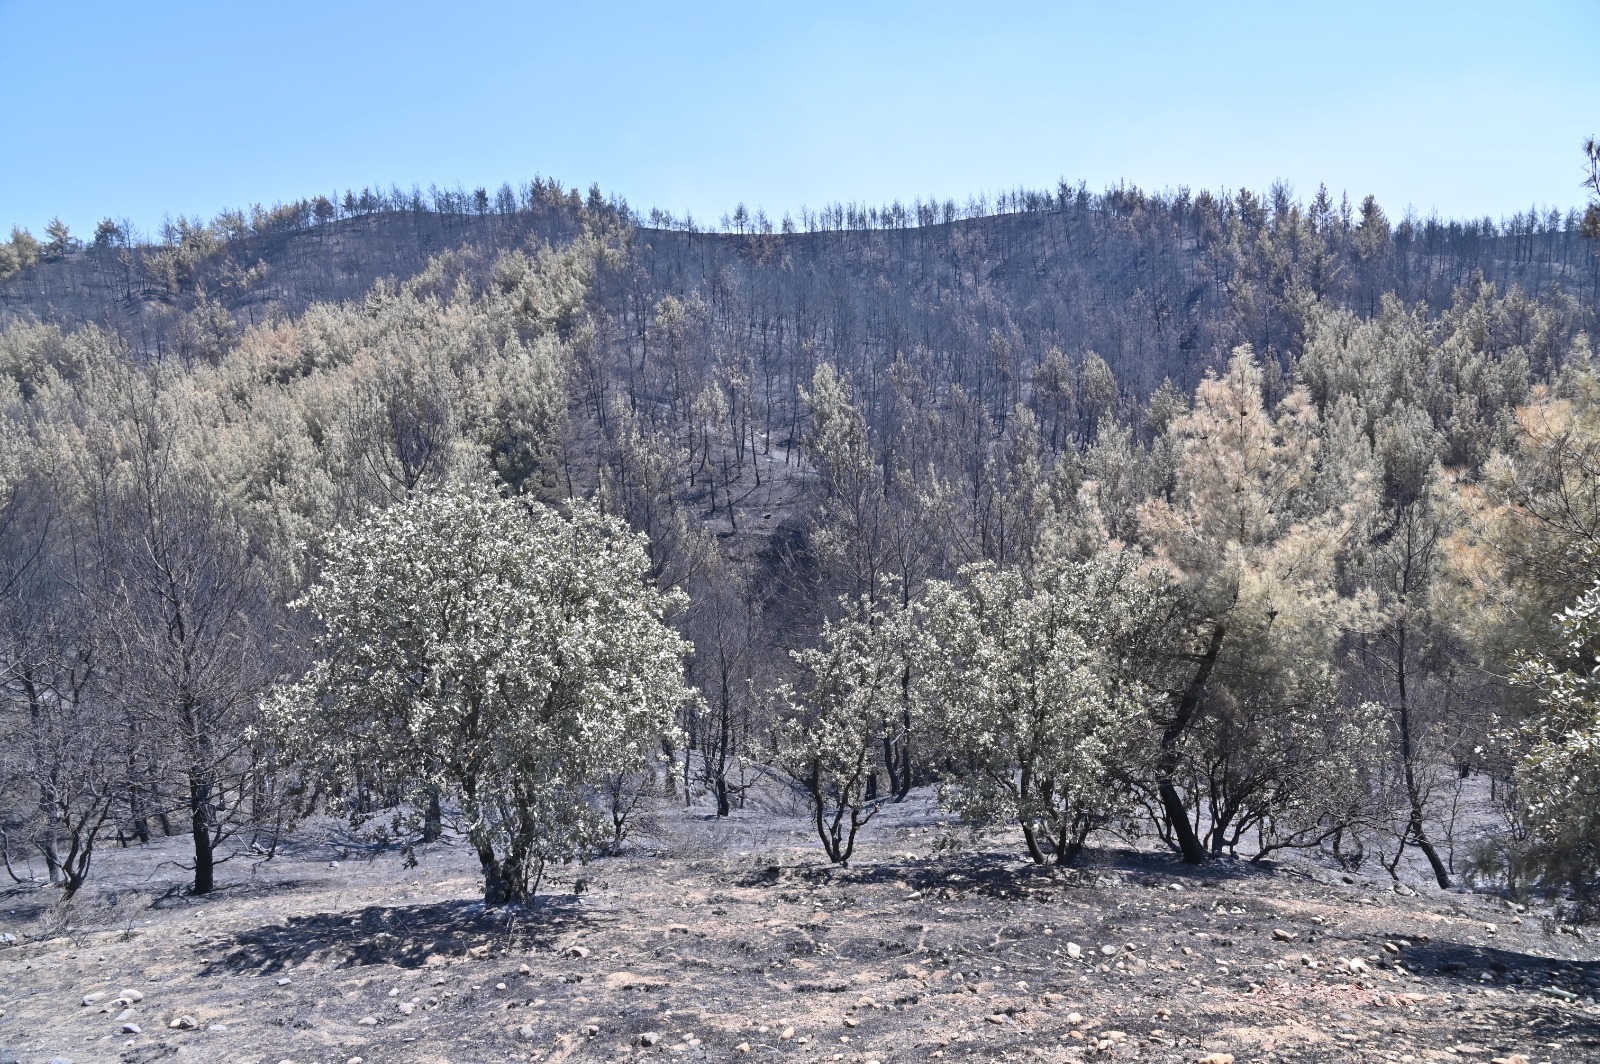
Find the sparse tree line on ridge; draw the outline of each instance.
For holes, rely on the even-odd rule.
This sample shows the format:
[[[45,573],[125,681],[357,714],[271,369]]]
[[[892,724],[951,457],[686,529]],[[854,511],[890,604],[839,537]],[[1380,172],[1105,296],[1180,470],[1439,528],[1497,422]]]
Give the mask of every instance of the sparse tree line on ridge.
[[[841,338],[849,307],[800,314],[810,292],[780,234],[759,231],[706,284],[664,292],[693,273],[648,253],[630,215],[596,198],[572,204],[575,237],[501,252],[446,251],[413,278],[247,325],[202,293],[185,316],[185,344],[152,352],[123,330],[15,317],[0,330],[0,850],[12,878],[82,888],[98,847],[188,835],[195,892],[215,889],[219,863],[269,856],[301,817],[333,812],[408,847],[458,830],[479,857],[490,902],[526,899],[551,865],[622,846],[646,800],[707,801],[726,816],[776,778],[803,802],[828,858],[845,863],[878,810],[926,784],[971,824],[1009,824],[1032,861],[1069,862],[1098,840],[1152,839],[1191,862],[1305,849],[1400,876],[1417,852],[1441,887],[1466,880],[1591,903],[1600,862],[1600,406],[1600,369],[1592,364],[1594,240],[1540,292],[1467,278],[1443,308],[1404,300],[1386,274],[1317,281],[1336,266],[1285,229],[1226,212],[1234,273],[1190,381],[1142,387],[1093,351],[1015,341],[1016,322],[985,318],[982,275],[939,335],[879,317]],[[761,263],[776,252],[797,278],[785,289]],[[961,250],[930,251],[955,277]]]

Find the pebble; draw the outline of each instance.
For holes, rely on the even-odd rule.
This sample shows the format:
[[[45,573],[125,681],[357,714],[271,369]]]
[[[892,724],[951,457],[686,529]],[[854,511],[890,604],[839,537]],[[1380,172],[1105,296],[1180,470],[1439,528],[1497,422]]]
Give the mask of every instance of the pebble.
[[[532,970],[528,964],[524,963],[519,965],[518,973],[525,976],[532,974]]]
[[[290,985],[291,979],[287,977],[277,979],[276,985],[281,986]]]
[[[169,1029],[186,1030],[190,1030],[194,1029],[199,1025],[193,1016],[185,1014],[177,1017],[168,1023]]]
[[[582,1027],[582,1032],[585,1037],[595,1037],[600,1033],[600,1029],[597,1025],[589,1024]]]
[[[108,997],[108,993],[103,991],[97,991],[81,997],[81,1006],[87,1007],[98,1003],[104,1000]]]
[[[795,1037],[795,1030],[793,1026],[788,1026],[783,1029],[780,1035],[781,1040],[789,1040]]]
[[[1079,959],[1082,955],[1082,949],[1080,945],[1074,942],[1068,942],[1066,948],[1067,955],[1072,959]]]
[[[1109,944],[1101,946],[1100,950],[1101,954],[1105,956],[1114,956],[1117,952],[1117,948],[1112,945]]]
[[[128,1022],[121,1025],[121,1033],[126,1034],[138,1035],[142,1033],[141,1027],[137,1023]]]
[[[114,1018],[114,1022],[122,1023],[123,1022],[131,1021],[136,1014],[136,1009],[128,1008],[123,1010]]]
[[[1271,933],[1274,940],[1285,942],[1294,941],[1298,939],[1298,934],[1281,928],[1274,928]]]
[[[650,1031],[642,1033],[639,1037],[640,1044],[644,1046],[653,1046],[659,1043],[662,1036],[659,1032]]]
[[[580,959],[586,958],[590,955],[590,951],[587,947],[579,946],[571,946],[565,951],[565,955],[569,958]]]
[[[370,1016],[365,1016],[358,1020],[358,1025],[367,1026],[376,1026],[379,1022],[377,1017],[368,1015]]]
[[[736,1052],[743,1054],[746,1054],[750,1052],[750,1046],[748,1042],[743,1042],[735,1047]]]
[[[1227,1053],[1215,1052],[1210,1053],[1203,1057],[1199,1058],[1198,1064],[1234,1064],[1234,1055]]]
[[[137,989],[126,988],[120,991],[119,998],[131,1004],[139,1003],[144,999],[145,995]]]
[[[416,1006],[413,1002],[407,1001],[397,1003],[397,1010],[403,1015],[410,1016],[414,1011]]]

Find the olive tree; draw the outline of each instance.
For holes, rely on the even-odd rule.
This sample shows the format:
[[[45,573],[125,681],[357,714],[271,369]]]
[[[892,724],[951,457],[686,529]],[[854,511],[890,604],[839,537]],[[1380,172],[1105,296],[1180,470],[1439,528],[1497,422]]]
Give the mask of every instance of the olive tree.
[[[841,619],[824,624],[820,646],[792,653],[805,678],[801,692],[785,684],[775,692],[780,714],[771,732],[775,763],[806,792],[816,833],[833,863],[848,864],[859,829],[871,820],[879,807],[871,781],[876,769],[876,749],[887,740],[897,742],[902,730],[903,680],[913,652],[909,610],[874,611],[863,596]]]
[[[1074,860],[1092,829],[1132,805],[1131,784],[1152,727],[1150,707],[1157,696],[1138,675],[1150,641],[1159,636],[1171,607],[1163,575],[1140,573],[1130,555],[1110,552],[1083,562],[1045,564],[1030,580],[1017,570],[981,565],[966,568],[960,584],[933,582],[924,598],[927,638],[926,676],[934,728],[946,749],[947,796],[967,815],[1017,821],[1034,862]]]
[[[1524,861],[1543,885],[1571,887],[1584,903],[1594,903],[1596,878],[1600,871],[1600,586],[1598,582],[1553,619],[1563,645],[1555,652],[1524,655],[1512,680],[1535,691],[1538,708],[1513,736],[1506,737],[1522,754],[1515,770],[1520,817],[1527,832]]]
[[[480,860],[488,904],[520,903],[533,895],[548,863],[581,857],[606,834],[595,788],[608,773],[634,768],[672,725],[674,709],[688,694],[681,667],[686,645],[662,619],[683,597],[650,587],[644,541],[619,521],[582,506],[566,517],[541,504],[467,489],[412,498],[332,536],[322,578],[303,600],[326,627],[315,643],[319,658],[303,681],[276,692],[267,715],[284,742],[313,764],[328,765],[348,780],[365,771],[400,781],[406,807],[420,811],[437,794],[461,810],[466,835]]]

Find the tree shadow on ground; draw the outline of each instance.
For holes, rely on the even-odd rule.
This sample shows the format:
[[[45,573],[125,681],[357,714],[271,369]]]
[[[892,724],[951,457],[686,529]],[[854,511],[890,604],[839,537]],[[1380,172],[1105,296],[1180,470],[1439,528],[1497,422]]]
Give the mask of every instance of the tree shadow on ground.
[[[491,956],[551,947],[556,938],[591,922],[573,896],[543,897],[528,905],[490,908],[479,902],[457,901],[407,906],[370,906],[359,910],[313,914],[238,933],[220,944],[225,953],[209,970],[222,973],[279,971],[315,958],[341,968],[383,964],[404,968],[422,968],[434,957]]]
[[[1239,880],[1270,878],[1276,871],[1272,865],[1221,859],[1199,866],[1185,865],[1176,855],[1156,854],[1129,849],[1098,850],[1069,865],[1033,864],[1012,853],[981,853],[939,858],[911,858],[845,867],[808,863],[791,865],[769,864],[735,879],[737,885],[748,887],[777,886],[786,882],[811,886],[893,884],[924,892],[944,890],[1002,898],[1015,898],[1036,890],[1132,885],[1147,886],[1182,883],[1191,888],[1216,887]],[[1107,875],[1121,878],[1103,883]]]

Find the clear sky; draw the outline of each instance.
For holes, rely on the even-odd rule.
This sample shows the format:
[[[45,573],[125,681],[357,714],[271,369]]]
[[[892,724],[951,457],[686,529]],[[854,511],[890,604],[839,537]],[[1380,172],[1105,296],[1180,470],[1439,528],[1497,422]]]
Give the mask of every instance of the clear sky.
[[[661,207],[712,221],[741,201],[774,214],[840,199],[877,202],[1087,180],[1093,189],[1123,180],[1147,187],[1263,188],[1283,178],[1304,198],[1321,182],[1356,199],[1371,191],[1389,212],[1496,217],[1530,206],[1581,204],[1580,141],[1600,130],[1600,1],[1196,3],[874,3],[366,2],[100,2],[0,0],[0,48],[8,83],[0,108],[0,227],[21,222],[37,232],[57,213],[82,236],[104,215],[152,228],[166,215],[194,215],[372,184],[491,186],[541,174],[623,195],[639,210]]]

